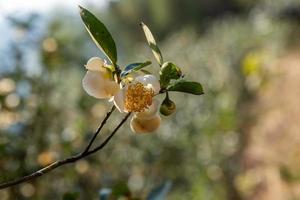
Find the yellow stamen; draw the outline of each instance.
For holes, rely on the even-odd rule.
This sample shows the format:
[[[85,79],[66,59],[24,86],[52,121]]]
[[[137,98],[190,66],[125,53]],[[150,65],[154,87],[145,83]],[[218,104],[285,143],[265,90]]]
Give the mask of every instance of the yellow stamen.
[[[138,82],[137,83],[129,85],[128,88],[125,99],[125,109],[129,112],[141,112],[148,108],[152,103],[152,99],[154,95],[154,91],[150,88],[145,87],[144,85]]]

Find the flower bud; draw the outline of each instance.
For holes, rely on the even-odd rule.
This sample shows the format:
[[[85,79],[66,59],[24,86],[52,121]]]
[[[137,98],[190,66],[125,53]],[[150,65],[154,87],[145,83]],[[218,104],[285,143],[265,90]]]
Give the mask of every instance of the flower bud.
[[[165,116],[169,116],[170,115],[176,111],[176,106],[174,102],[170,100],[168,96],[167,96],[162,103],[160,107],[160,113]]]
[[[161,119],[159,115],[154,116],[154,117],[149,119],[139,118],[136,116],[135,116],[131,119],[130,126],[132,131],[136,133],[147,133],[152,132],[156,130],[157,130],[160,125],[161,121]]]

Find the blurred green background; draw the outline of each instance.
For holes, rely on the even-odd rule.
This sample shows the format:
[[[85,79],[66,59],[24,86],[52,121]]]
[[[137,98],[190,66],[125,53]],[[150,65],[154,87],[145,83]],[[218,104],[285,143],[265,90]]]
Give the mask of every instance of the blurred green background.
[[[26,9],[17,5],[20,1],[0,0],[0,181],[2,182],[28,174],[58,159],[67,157],[81,151],[110,107],[109,102],[97,100],[87,95],[82,89],[81,80],[85,72],[84,65],[89,58],[95,56],[104,56],[93,43],[80,20],[77,4],[83,5],[104,22],[116,40],[120,65],[151,59],[154,63],[151,68],[154,73],[159,72],[138,22],[142,21],[150,27],[165,58],[179,65],[188,79],[202,82],[206,95],[196,96],[172,93],[171,98],[176,102],[177,112],[170,117],[163,118],[162,125],[156,133],[148,135],[136,135],[131,132],[127,123],[104,150],[72,165],[62,167],[42,177],[21,185],[0,191],[0,199],[60,199],[77,193],[77,199],[99,199],[102,192],[128,187],[133,196],[143,199],[237,200],[243,199],[300,200],[300,162],[298,121],[300,114],[297,110],[300,105],[288,103],[296,101],[299,93],[300,33],[300,0],[153,0],[113,0],[71,1],[67,4],[57,4],[31,9],[36,1],[26,1]],[[103,133],[96,141],[100,142],[121,119],[122,114],[114,113]],[[288,104],[292,108],[273,113],[264,118],[270,103],[275,106],[272,111]],[[294,125],[292,131],[280,125],[283,121]],[[286,73],[284,66],[291,66]],[[283,135],[288,131],[289,137]]]

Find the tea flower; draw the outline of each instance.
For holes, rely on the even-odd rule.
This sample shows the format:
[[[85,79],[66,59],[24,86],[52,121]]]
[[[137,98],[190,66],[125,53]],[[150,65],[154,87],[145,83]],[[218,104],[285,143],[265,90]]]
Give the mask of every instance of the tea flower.
[[[113,102],[119,111],[127,113],[131,111],[134,115],[130,122],[130,126],[133,131],[137,133],[153,132],[159,127],[161,120],[160,116],[158,114],[159,103],[157,99],[152,98],[160,92],[160,84],[158,80],[155,76],[151,75],[138,76],[128,83],[121,83],[120,86],[113,80],[111,72],[105,68],[106,63],[101,58],[93,57],[88,62],[86,66],[88,70],[82,82],[84,90],[91,96],[101,99],[106,98]]]
[[[138,76],[130,83],[121,89],[113,98],[115,106],[119,109],[120,112],[133,112],[134,114],[133,118],[131,119],[130,126],[132,130],[137,133],[153,132],[159,127],[161,120],[160,116],[158,115],[159,101],[153,98],[153,97],[159,93],[160,89],[160,84],[156,77],[152,75],[145,75],[143,76]]]
[[[101,58],[96,57],[92,57],[87,63],[85,66],[88,71],[86,73],[82,81],[82,84],[85,91],[91,96],[101,99],[106,98],[110,98],[116,94],[120,89],[118,84],[113,80],[112,74],[106,67],[105,68],[106,64]]]
[[[153,75],[146,75],[142,76],[138,76],[131,82],[127,84],[122,88],[120,90],[113,98],[115,106],[119,109],[120,112],[133,112],[137,113],[142,112],[152,105],[154,95],[158,94],[160,90],[160,84],[156,77]]]

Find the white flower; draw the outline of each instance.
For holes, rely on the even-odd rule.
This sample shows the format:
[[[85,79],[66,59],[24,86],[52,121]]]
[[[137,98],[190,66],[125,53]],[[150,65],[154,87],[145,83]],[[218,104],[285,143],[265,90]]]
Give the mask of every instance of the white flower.
[[[113,99],[115,105],[119,110],[121,112],[133,112],[134,114],[133,118],[131,119],[130,126],[133,131],[137,133],[153,132],[159,127],[161,120],[160,116],[158,115],[159,101],[152,98],[159,93],[160,89],[160,84],[156,77],[152,75],[145,75],[143,76],[138,76],[130,83],[126,85],[115,95]]]
[[[100,58],[96,57],[92,57],[87,63],[85,67],[88,70],[82,81],[82,84],[85,91],[90,95],[96,98],[102,99],[105,98],[110,98],[116,94],[120,89],[118,84],[114,81],[112,76],[108,69],[106,68],[105,67],[106,63]]]
[[[132,112],[134,115],[131,121],[130,126],[133,131],[137,133],[151,132],[155,130],[159,127],[161,119],[158,114],[159,102],[153,98],[153,97],[159,93],[160,89],[160,84],[158,80],[155,76],[151,75],[138,76],[133,79],[130,83],[126,83],[121,86],[121,89],[119,86],[113,79],[110,72],[105,68],[105,64],[102,59],[96,57],[92,57],[88,62],[86,66],[88,70],[85,76],[82,81],[83,87],[88,94],[97,98],[107,98],[112,100],[117,108],[121,112]]]
[[[142,76],[138,76],[130,83],[126,85],[122,88],[120,90],[113,98],[115,106],[118,108],[120,112],[133,112],[138,113],[143,111],[152,105],[152,100],[154,96],[155,95],[159,93],[160,89],[160,84],[156,77],[152,75],[146,75]]]

